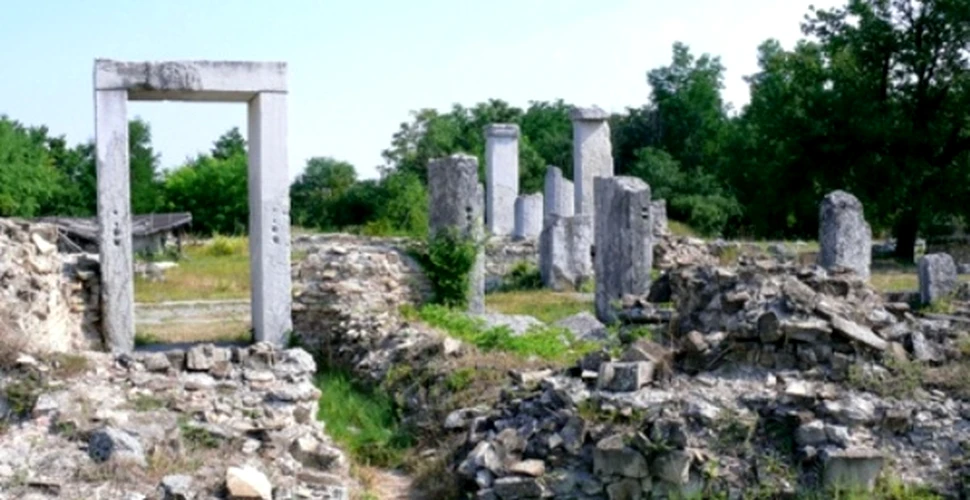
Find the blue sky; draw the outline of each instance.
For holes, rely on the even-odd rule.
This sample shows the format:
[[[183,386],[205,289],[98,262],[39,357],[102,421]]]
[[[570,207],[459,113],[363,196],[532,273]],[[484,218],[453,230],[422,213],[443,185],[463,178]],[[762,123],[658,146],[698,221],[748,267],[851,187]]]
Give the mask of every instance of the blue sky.
[[[647,102],[646,71],[669,62],[673,42],[682,40],[696,53],[719,55],[727,69],[725,97],[738,109],[747,102],[748,90],[741,77],[757,70],[756,46],[767,38],[777,38],[788,48],[800,37],[799,23],[811,3],[823,7],[844,3],[836,0],[745,0],[737,3],[720,0],[408,0],[232,0],[92,0],[4,1],[0,13],[0,113],[31,125],[46,124],[53,133],[77,143],[93,136],[92,66],[95,58],[140,61],[202,59],[286,61],[289,68],[289,174],[296,177],[309,157],[330,156],[353,163],[362,177],[375,177],[380,153],[410,111],[427,107],[446,109],[456,102],[468,105],[495,97],[523,107],[530,101],[562,98],[571,103],[618,111]],[[131,102],[128,113],[150,121],[155,147],[162,155],[162,167],[171,167],[208,148],[219,135],[236,125],[245,133],[246,110],[243,104],[157,103]]]

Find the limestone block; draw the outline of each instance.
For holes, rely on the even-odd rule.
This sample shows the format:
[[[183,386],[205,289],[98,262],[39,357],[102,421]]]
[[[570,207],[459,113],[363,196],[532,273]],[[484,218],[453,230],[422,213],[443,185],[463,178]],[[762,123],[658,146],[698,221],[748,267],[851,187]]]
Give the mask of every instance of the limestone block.
[[[519,127],[514,124],[492,124],[485,128],[486,142],[486,211],[485,216],[488,231],[493,235],[509,235],[513,233],[515,204],[519,189],[519,172],[518,147]]]
[[[540,192],[535,194],[523,195],[518,197],[515,202],[515,226],[513,236],[517,239],[533,239],[538,238],[541,232],[543,224],[543,196]]]
[[[870,275],[871,254],[872,246],[871,229],[865,218],[862,204],[855,196],[844,191],[838,190],[825,196],[820,206],[820,222],[819,241],[820,249],[818,257],[819,265],[830,270],[842,268],[850,269],[866,280]]]
[[[593,242],[592,217],[588,215],[577,215],[570,217],[552,216],[540,234],[540,271],[544,285],[557,291],[572,290],[579,290],[585,282],[592,278],[593,272],[591,251]]]
[[[935,253],[921,257],[918,264],[918,270],[920,299],[923,304],[928,304],[946,298],[956,290],[958,283],[958,274],[954,260],[950,255],[943,253]]]
[[[666,200],[652,200],[650,207],[650,211],[653,227],[653,232],[656,239],[668,233],[668,224]]]
[[[645,295],[649,292],[652,266],[654,233],[651,218],[650,187],[639,178],[622,176],[609,178],[600,177],[596,179],[595,245],[596,253],[594,261],[596,306],[597,318],[606,323],[617,321],[616,303],[626,295]]]
[[[612,177],[614,172],[610,129],[608,121],[609,114],[597,107],[590,108],[575,108],[570,112],[573,125],[573,148],[574,214],[594,214],[594,178],[599,177]]]
[[[560,168],[553,166],[548,166],[546,172],[544,184],[544,206],[543,221],[547,220],[552,215],[557,215],[563,217],[569,217],[574,215],[574,187],[572,181],[563,178],[562,172]]]

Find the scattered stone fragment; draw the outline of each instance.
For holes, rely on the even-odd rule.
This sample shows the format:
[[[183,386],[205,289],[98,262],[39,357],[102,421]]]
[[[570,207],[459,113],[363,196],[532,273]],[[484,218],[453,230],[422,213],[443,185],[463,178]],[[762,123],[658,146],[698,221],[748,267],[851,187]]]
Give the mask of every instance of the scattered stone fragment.
[[[619,434],[603,439],[597,443],[593,453],[593,473],[608,476],[612,475],[635,478],[643,478],[648,476],[650,472],[645,458],[641,453],[626,445],[623,435]]]
[[[185,475],[169,475],[161,479],[160,487],[164,500],[191,500],[196,497],[192,489],[192,477]]]
[[[617,392],[629,392],[636,391],[650,382],[653,378],[654,364],[649,362],[642,361],[638,362],[612,362],[601,364],[597,382],[599,389]]]
[[[240,467],[229,467],[226,472],[226,487],[230,498],[242,500],[245,499],[272,500],[272,486],[265,474],[254,468],[248,465]]]
[[[872,491],[884,464],[884,456],[877,450],[861,449],[837,450],[827,450],[823,459],[823,484],[828,488],[842,488],[846,490],[855,490]]]
[[[120,461],[131,461],[144,466],[146,462],[143,448],[136,436],[122,430],[111,427],[105,427],[92,432],[88,444],[88,453],[95,462]]]
[[[545,464],[542,460],[532,459],[528,459],[513,464],[508,469],[510,473],[535,477],[542,477],[545,473]]]
[[[664,453],[656,458],[651,465],[651,471],[659,478],[672,484],[679,485],[685,485],[689,480],[689,470],[692,458],[690,454],[682,450],[673,450]]]

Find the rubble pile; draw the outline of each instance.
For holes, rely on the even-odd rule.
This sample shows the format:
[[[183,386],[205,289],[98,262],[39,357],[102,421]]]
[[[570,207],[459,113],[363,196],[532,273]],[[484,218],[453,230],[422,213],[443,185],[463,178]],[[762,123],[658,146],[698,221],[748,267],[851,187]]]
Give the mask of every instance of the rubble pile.
[[[317,368],[311,355],[301,349],[279,350],[263,342],[251,346],[226,348],[203,343],[189,349],[119,355],[89,353],[50,365],[22,355],[17,374],[9,373],[0,378],[3,411],[13,423],[0,437],[0,498],[46,498],[52,497],[76,498],[176,499],[193,498],[282,498],[347,499],[350,485],[347,460],[324,433],[324,424],[315,420],[320,392],[312,383]],[[33,380],[33,404],[25,407],[23,398],[10,399],[13,394],[24,395],[24,380]],[[72,372],[59,375],[66,363]]]

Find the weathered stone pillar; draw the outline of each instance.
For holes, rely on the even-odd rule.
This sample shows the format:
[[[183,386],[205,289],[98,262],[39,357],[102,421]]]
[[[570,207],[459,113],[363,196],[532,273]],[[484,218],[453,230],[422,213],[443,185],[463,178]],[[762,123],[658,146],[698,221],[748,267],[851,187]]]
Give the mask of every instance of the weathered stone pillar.
[[[958,285],[958,277],[957,268],[953,259],[948,253],[936,253],[922,256],[918,263],[919,291],[922,304],[928,304],[948,297],[955,291]]]
[[[575,108],[570,112],[573,125],[574,199],[574,214],[593,214],[595,209],[594,200],[594,177],[612,177],[614,173],[610,130],[607,113],[598,107],[591,108]]]
[[[251,276],[251,309],[255,340],[281,345],[285,343],[285,337],[292,328],[291,310],[292,299],[290,261],[290,242],[289,181],[287,151],[287,93],[258,93],[248,104],[248,180],[250,215],[249,237]]]
[[[570,217],[561,217],[555,214],[548,218],[540,235],[540,272],[544,286],[558,291],[579,290],[593,276],[593,269],[591,252],[593,241],[593,225],[592,216],[580,214]]]
[[[494,235],[512,235],[514,228],[514,204],[519,191],[519,174],[518,149],[519,127],[514,124],[493,124],[485,127],[486,141],[486,151],[485,155],[486,167],[486,219],[489,232]]]
[[[544,199],[542,193],[534,193],[536,194],[522,195],[516,199],[515,208],[515,222],[514,237],[517,239],[533,239],[538,238],[543,226],[543,221]]]
[[[653,255],[654,230],[651,215],[650,187],[642,180],[635,177],[620,176],[611,178],[600,177],[595,179],[595,256],[594,260],[595,276],[595,301],[597,318],[607,324],[617,321],[617,309],[614,303],[619,302],[624,295],[644,295],[649,293]]]
[[[544,187],[544,209],[543,218],[544,222],[550,215],[557,215],[561,217],[568,217],[574,215],[574,187],[572,182],[564,178],[560,168],[553,166],[548,166],[545,176]]]
[[[863,205],[854,195],[838,189],[826,195],[820,205],[820,222],[819,241],[820,249],[818,257],[819,265],[829,270],[850,269],[864,279],[868,279],[870,275],[871,253],[871,229],[864,217]]]
[[[102,280],[102,323],[107,347],[113,352],[130,352],[134,347],[134,300],[129,161],[127,106],[127,90],[95,90],[96,136],[96,161],[98,194],[99,246]]]
[[[480,250],[477,260],[470,273],[469,312],[476,313],[484,313],[484,254],[482,219],[482,187],[478,180],[478,160],[472,156],[461,154],[457,154],[433,160],[428,163],[429,207],[429,230],[432,235],[439,231],[454,227],[466,236],[474,239]]]

